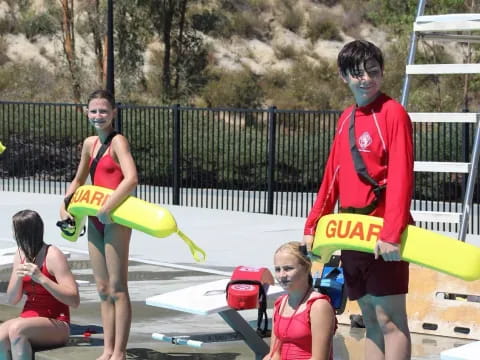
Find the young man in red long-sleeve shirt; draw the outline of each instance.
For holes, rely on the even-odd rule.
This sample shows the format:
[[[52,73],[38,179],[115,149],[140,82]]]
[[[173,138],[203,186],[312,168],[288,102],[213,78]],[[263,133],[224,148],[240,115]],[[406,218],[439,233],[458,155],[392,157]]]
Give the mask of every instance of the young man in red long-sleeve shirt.
[[[365,358],[369,360],[398,360],[411,359],[411,345],[406,312],[406,294],[408,290],[408,263],[401,261],[399,252],[402,232],[412,220],[410,209],[413,186],[413,149],[411,121],[405,109],[397,102],[380,91],[383,78],[383,57],[380,49],[368,41],[356,40],[345,45],[338,55],[338,65],[341,78],[349,87],[353,94],[356,104],[349,107],[343,112],[339,119],[333,144],[324,172],[324,176],[315,202],[306,221],[304,232],[304,242],[311,248],[317,223],[322,216],[332,213],[337,200],[341,212],[364,214],[384,218],[384,223],[376,245],[375,254],[343,250],[341,256],[348,296],[352,300],[358,300],[366,327]],[[359,170],[364,166],[366,175]]]

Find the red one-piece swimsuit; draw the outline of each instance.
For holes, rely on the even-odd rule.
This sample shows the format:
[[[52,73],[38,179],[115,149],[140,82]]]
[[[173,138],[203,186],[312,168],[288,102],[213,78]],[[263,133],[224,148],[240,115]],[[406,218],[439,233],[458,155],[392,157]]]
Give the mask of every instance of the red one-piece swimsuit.
[[[33,281],[30,276],[24,276],[23,281],[23,290],[27,297],[23,310],[19,317],[25,318],[36,317],[44,317],[64,321],[70,324],[70,315],[69,306],[59,301],[41,285]],[[57,283],[55,276],[49,273],[47,268],[46,261],[47,254],[39,271],[53,281]],[[49,244],[46,250],[46,255],[48,252]]]
[[[124,177],[120,166],[113,158],[110,153],[111,149],[111,144],[108,148],[107,153],[100,158],[97,164],[93,180],[91,178],[93,185],[99,186],[111,189],[113,190],[116,189]],[[102,235],[104,232],[105,225],[100,222],[97,217],[91,216],[89,218],[91,222]],[[93,151],[97,145],[99,140],[98,136],[93,147]],[[89,167],[91,165],[94,159],[93,157],[90,158]]]
[[[312,305],[316,300],[326,301],[330,301],[329,297],[321,294],[307,300],[306,309],[300,313],[296,313],[289,317],[282,316],[280,313],[281,304],[286,295],[282,296],[276,300],[274,308],[274,332],[276,339],[279,343],[280,348],[281,360],[303,360],[312,358],[312,338],[310,318],[310,313]],[[329,360],[333,360],[333,348],[330,352]]]

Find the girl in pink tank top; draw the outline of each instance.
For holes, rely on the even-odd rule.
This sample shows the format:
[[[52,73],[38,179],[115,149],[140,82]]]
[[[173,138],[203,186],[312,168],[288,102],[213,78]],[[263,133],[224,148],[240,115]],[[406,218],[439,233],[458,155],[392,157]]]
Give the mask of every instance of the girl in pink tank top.
[[[70,319],[69,307],[77,307],[79,303],[78,287],[70,270],[65,256],[58,248],[45,244],[43,240],[44,228],[43,221],[37,212],[30,210],[23,210],[13,215],[13,233],[19,249],[14,256],[12,272],[7,290],[7,299],[10,304],[17,304],[25,294],[27,298],[23,310],[19,317],[5,321],[0,326],[0,359],[32,359],[32,347],[44,347],[61,346],[67,343],[70,333],[69,323]]]
[[[276,300],[274,307],[273,329],[269,354],[265,355],[264,360],[305,360],[309,359],[322,360],[333,360],[333,337],[336,327],[336,317],[328,296],[315,292],[312,287],[311,266],[311,261],[303,252],[299,242],[290,242],[281,246],[275,253],[274,258],[276,279],[288,293]]]

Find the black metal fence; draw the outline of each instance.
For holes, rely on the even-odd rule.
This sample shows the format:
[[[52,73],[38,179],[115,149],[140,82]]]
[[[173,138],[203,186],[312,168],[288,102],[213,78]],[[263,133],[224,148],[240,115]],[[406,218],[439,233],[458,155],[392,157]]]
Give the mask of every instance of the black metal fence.
[[[116,126],[129,139],[140,177],[137,195],[150,202],[305,217],[314,200],[323,172],[339,112],[335,111],[293,111],[279,110],[274,107],[267,109],[214,109],[173,106],[169,107],[120,105]],[[63,194],[69,181],[73,178],[79,160],[82,140],[93,132],[83,112],[83,106],[71,104],[0,102],[0,139],[8,148],[0,158],[0,190]],[[473,124],[415,124],[415,144],[416,160],[447,161],[468,161],[474,131]],[[414,210],[462,211],[464,174],[436,173],[416,173]],[[474,211],[470,224],[469,233],[480,234],[478,214],[479,193],[477,180]],[[438,224],[421,224],[432,229],[457,232],[457,225]]]

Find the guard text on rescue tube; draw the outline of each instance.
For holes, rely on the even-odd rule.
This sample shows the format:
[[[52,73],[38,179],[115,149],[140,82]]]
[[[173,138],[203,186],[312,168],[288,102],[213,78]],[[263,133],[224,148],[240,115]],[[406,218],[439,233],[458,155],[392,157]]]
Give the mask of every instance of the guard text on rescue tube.
[[[80,190],[79,188],[75,193],[71,201],[73,203],[84,203],[92,205],[96,205],[100,207],[103,206],[107,199],[109,198],[110,194],[104,193],[100,191]]]
[[[337,220],[331,219],[327,224],[325,232],[325,236],[328,238],[345,238],[355,240],[368,241],[375,241],[378,239],[382,226],[375,224],[365,224],[359,221],[347,220]]]

